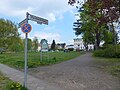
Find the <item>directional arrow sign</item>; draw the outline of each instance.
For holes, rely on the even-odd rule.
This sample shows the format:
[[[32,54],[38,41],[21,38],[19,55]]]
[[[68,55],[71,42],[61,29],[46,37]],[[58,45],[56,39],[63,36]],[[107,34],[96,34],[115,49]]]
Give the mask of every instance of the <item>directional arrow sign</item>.
[[[27,22],[25,18],[23,21],[22,21],[18,24],[18,28],[20,28],[23,24]]]
[[[39,24],[44,24],[48,25],[48,20],[46,19],[42,19],[44,18],[39,17],[29,14],[28,19],[31,20],[35,21]]]
[[[36,15],[32,15],[28,13],[26,14],[29,16],[18,24],[18,28],[20,28],[25,22],[26,24],[28,20],[31,20],[37,22],[39,24],[44,24],[48,25],[48,20],[40,17],[34,16]]]

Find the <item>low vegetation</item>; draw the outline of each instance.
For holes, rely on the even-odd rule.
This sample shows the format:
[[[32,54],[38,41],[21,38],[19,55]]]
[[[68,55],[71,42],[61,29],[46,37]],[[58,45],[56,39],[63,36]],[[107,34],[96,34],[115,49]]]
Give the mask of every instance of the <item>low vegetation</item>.
[[[103,48],[103,49],[98,50],[94,51],[94,56],[100,57],[111,58],[120,58],[120,45],[108,45],[104,47]]]
[[[7,84],[6,89],[9,90],[29,90],[23,86],[18,82],[11,82]]]
[[[64,61],[69,60],[76,57],[80,55],[80,52],[67,52],[69,53],[61,52],[50,52],[42,53],[42,60],[41,62],[40,56],[40,52],[29,52],[28,55],[28,67],[31,68],[39,66],[48,65],[59,63]],[[2,63],[10,66],[13,67],[22,69],[24,66],[24,52],[20,52],[22,53],[8,53],[0,54],[0,63]]]
[[[98,66],[99,64],[99,67],[103,69],[109,73],[111,73],[111,74],[120,78],[120,58],[97,58],[99,57],[95,58],[95,61]]]
[[[6,88],[7,84],[11,82],[8,78],[4,77],[4,76],[0,71],[0,90],[6,90]]]
[[[27,89],[20,84],[21,83],[11,81],[11,80],[6,77],[0,72],[0,90],[29,90]]]
[[[100,58],[96,58],[95,62],[99,65],[100,65],[100,68],[102,68],[113,75],[114,75],[120,78],[120,45],[113,45],[115,46],[111,45],[106,45],[108,46],[104,47],[100,50],[94,51],[93,54],[95,57],[99,57]]]

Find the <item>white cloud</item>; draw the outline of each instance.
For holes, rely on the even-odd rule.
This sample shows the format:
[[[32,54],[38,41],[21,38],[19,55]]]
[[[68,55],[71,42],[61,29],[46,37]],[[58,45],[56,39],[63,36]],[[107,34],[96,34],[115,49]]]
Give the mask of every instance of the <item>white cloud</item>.
[[[60,34],[56,33],[52,33],[42,32],[34,32],[31,36],[31,34],[28,35],[28,39],[29,38],[33,40],[34,37],[37,37],[40,43],[41,39],[46,39],[50,45],[54,39],[56,42],[57,44],[57,42],[61,42],[61,38]],[[20,37],[24,39],[25,38],[25,34],[21,32],[21,33]]]
[[[15,22],[23,21],[21,20],[25,19],[25,16],[26,12],[28,12],[33,15],[39,16],[45,18],[49,20],[49,22],[53,22],[59,19],[59,20],[64,19],[64,15],[66,15],[63,13],[69,12],[73,14],[74,14],[73,11],[73,7],[67,4],[68,0],[1,0],[0,5],[0,16],[10,16],[10,17],[15,19],[16,20],[20,20]],[[33,29],[35,30],[29,34],[29,38],[31,38],[31,39],[35,36],[36,36],[40,39],[44,39],[43,38],[47,39],[50,44],[54,38],[56,42],[61,42],[61,39],[62,37],[59,32],[63,30],[57,30],[60,28],[55,28],[58,26],[54,27],[56,26],[51,26],[51,24],[49,24],[48,27],[45,27],[44,30],[48,30],[49,31],[41,32],[33,32],[36,30],[36,31],[40,29],[36,29],[37,26]],[[25,34],[21,32],[21,30],[18,31],[21,33],[21,37],[24,38],[25,36]],[[31,22],[30,20],[30,23],[33,23],[33,26],[38,24],[35,22]],[[42,28],[41,30],[43,30]]]
[[[59,17],[60,20],[64,19],[64,16],[61,14]]]
[[[22,18],[25,17],[25,13],[28,12],[29,12],[36,15],[46,18],[48,18],[48,19],[50,22],[54,22],[56,19],[60,17],[61,19],[63,18],[62,15],[63,13],[68,11],[71,12],[71,8],[74,8],[72,7],[67,4],[68,0],[1,0],[0,5],[0,14],[11,16],[16,17]]]
[[[31,37],[31,35],[29,35],[29,38],[33,39],[36,36],[39,39],[39,42],[41,39],[46,39],[48,41],[48,43],[52,43],[53,40],[55,40],[56,42],[60,42],[61,37],[60,34],[57,33],[47,33],[47,32],[34,32]],[[35,36],[33,37],[33,36]]]
[[[56,16],[52,13],[49,13],[47,17],[49,18],[47,19],[51,21],[49,22],[54,22],[56,20]]]
[[[68,40],[68,43],[66,44],[74,44],[73,38],[72,40]]]
[[[43,29],[49,31],[51,30],[55,30],[55,26],[48,26]]]

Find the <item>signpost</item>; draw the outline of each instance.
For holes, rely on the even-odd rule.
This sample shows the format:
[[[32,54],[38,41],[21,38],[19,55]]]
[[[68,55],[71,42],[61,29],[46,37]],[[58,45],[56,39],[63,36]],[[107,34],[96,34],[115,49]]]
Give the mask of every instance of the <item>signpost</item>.
[[[42,63],[42,52],[48,52],[49,47],[48,49],[48,43],[46,39],[42,39],[40,43],[41,45],[41,50],[40,59]]]
[[[46,39],[42,39],[40,45],[41,43],[41,49],[43,52],[47,52],[48,50],[48,43]]]
[[[31,20],[37,22],[39,24],[44,24],[48,25],[48,20],[42,18],[32,15],[27,12],[26,14],[26,18],[18,24],[18,28],[22,27],[21,28],[22,32],[25,33],[25,58],[24,71],[24,85],[27,89],[27,68],[28,56],[28,52],[27,48],[28,42],[28,34],[31,30],[32,28],[30,24],[28,24],[28,20]]]
[[[39,24],[44,24],[48,25],[48,20],[34,15],[32,15],[27,12],[26,15],[27,17],[22,21],[18,24],[18,28],[20,28],[23,24],[28,22],[28,20],[31,20],[37,22]]]

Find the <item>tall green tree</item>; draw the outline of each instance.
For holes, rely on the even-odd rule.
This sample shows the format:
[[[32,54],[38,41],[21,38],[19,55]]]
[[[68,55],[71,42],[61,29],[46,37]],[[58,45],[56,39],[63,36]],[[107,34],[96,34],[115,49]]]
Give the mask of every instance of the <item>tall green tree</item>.
[[[101,23],[100,25],[98,18],[101,17],[101,13],[98,13],[100,14],[93,16],[95,15],[90,15],[91,11],[91,10],[88,4],[87,3],[83,5],[83,9],[84,9],[80,14],[80,23],[73,23],[76,24],[80,27],[75,28],[77,27],[74,28],[74,30],[75,30],[77,35],[82,34],[84,38],[84,40],[83,38],[84,42],[89,44],[92,43],[90,44],[95,44],[96,49],[98,49],[100,44],[102,33],[103,33],[104,23]],[[99,7],[99,5],[96,5],[96,7]],[[96,4],[98,4],[97,2]]]
[[[32,50],[32,41],[29,37],[28,40],[28,47],[27,45],[28,51],[30,51]],[[23,39],[24,45],[25,43],[25,39]]]
[[[15,45],[12,44],[17,42],[18,43],[19,43],[20,46],[21,44],[21,39],[20,39],[16,24],[9,20],[1,19],[0,20],[0,47],[2,47],[3,49],[3,47],[7,49],[10,49],[11,51],[11,47]]]
[[[56,45],[55,40],[53,40],[51,46],[51,50],[55,50],[56,49]]]
[[[106,34],[103,32],[108,32],[108,28],[107,27],[111,25],[112,25],[112,30],[111,30],[113,34],[112,36],[114,41],[114,37],[113,38],[115,32],[113,25],[113,24],[116,20],[117,22],[119,17],[120,11],[119,13],[120,7],[118,1],[119,0],[88,0],[82,5],[84,6],[77,8],[79,9],[78,11],[80,16],[80,20],[78,20],[82,22],[78,23],[73,23],[76,24],[74,29],[75,30],[75,34],[77,35],[82,34],[84,38],[84,40],[88,42],[89,43],[88,41],[90,40],[89,37],[92,36],[95,42],[94,43],[96,47],[97,50],[99,47],[100,41],[104,40],[103,37],[105,37]],[[69,0],[69,4],[72,5],[75,3],[78,3],[80,5],[78,1],[79,0]],[[110,29],[109,30],[110,32]],[[90,34],[87,34],[88,33]]]
[[[29,37],[28,39],[28,50],[30,51],[32,48],[32,41]]]
[[[10,46],[9,45],[9,50],[13,52],[17,52],[24,51],[24,44],[22,39],[17,37],[18,38],[11,39],[13,40],[13,44],[12,42]]]
[[[36,37],[34,37],[33,42],[33,49],[36,53],[38,49],[38,43],[39,45],[38,40],[38,38]]]

